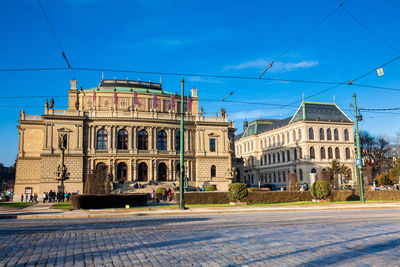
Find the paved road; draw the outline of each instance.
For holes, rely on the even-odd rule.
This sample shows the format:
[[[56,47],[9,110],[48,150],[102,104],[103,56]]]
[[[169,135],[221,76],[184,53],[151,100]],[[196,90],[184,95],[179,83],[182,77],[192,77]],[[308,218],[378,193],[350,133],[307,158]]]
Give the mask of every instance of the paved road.
[[[236,214],[141,217],[37,220],[0,220],[0,266],[227,266],[327,266],[400,266],[400,210],[369,210],[349,211],[339,210],[334,211],[281,212]]]

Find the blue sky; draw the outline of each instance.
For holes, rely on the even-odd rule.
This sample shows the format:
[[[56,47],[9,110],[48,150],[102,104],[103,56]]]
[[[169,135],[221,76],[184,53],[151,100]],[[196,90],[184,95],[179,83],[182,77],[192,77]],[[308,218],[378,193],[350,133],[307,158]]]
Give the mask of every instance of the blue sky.
[[[72,66],[164,72],[197,73],[224,75],[255,76],[317,22],[337,7],[339,0],[316,1],[173,1],[42,0],[43,5]],[[358,25],[344,10],[339,9],[320,26],[279,59],[263,77],[270,78],[312,80],[342,82],[350,80],[384,63],[399,54]],[[349,111],[354,89],[357,95],[359,106],[367,108],[399,107],[400,92],[349,86],[341,86],[312,98],[306,97],[331,86],[327,85],[257,80],[246,82],[242,80],[195,77],[186,78],[186,88],[197,87],[205,112],[212,115],[222,107],[226,109],[229,117],[235,121],[236,128],[241,132],[243,119],[253,120],[259,117],[284,118],[293,115],[297,107],[278,107],[210,101],[221,99],[231,91],[236,90],[229,100],[251,101],[284,105],[301,99],[303,93],[308,101],[332,102],[335,95],[336,102],[351,118],[355,116]],[[65,67],[64,60],[36,1],[1,1],[0,16],[2,32],[0,69],[12,68]],[[55,96],[55,108],[64,109],[67,104],[67,92],[72,75],[70,71],[48,71],[44,72],[0,72],[1,83],[0,118],[2,129],[0,136],[2,151],[0,161],[8,165],[14,162],[17,152],[18,135],[16,127],[20,110],[24,109],[27,114],[43,114],[45,98],[3,98],[13,96]],[[347,0],[344,5],[357,18],[395,47],[400,47],[398,11],[400,7],[399,1]],[[398,122],[400,114],[394,113],[363,113],[364,120],[359,127],[372,133],[393,136],[400,130]],[[373,73],[360,80],[359,84],[400,88],[400,59],[384,68],[385,75],[380,77]],[[101,76],[100,72],[74,71],[80,87],[93,87],[99,83]],[[105,72],[105,78],[135,79],[159,81],[160,75],[149,75]],[[180,89],[180,77],[162,76],[164,90],[174,92]]]

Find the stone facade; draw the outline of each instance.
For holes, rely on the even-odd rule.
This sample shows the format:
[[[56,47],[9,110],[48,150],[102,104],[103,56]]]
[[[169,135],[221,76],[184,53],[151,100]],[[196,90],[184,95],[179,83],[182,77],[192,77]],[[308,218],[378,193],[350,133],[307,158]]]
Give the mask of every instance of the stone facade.
[[[146,182],[151,181],[179,181],[179,144],[181,96],[163,91],[160,84],[156,83],[124,80],[103,80],[98,87],[76,90],[76,80],[72,80],[69,92],[68,110],[54,110],[54,101],[46,102],[44,115],[28,115],[21,111],[18,128],[19,132],[19,144],[16,174],[15,197],[20,195],[31,188],[32,193],[41,193],[56,189],[58,184],[55,173],[59,164],[61,151],[58,146],[60,136],[67,136],[67,148],[65,152],[65,163],[69,173],[69,178],[65,183],[65,190],[71,192],[84,192],[84,181],[98,164],[106,164],[113,180]],[[184,127],[185,173],[192,186],[215,184],[218,190],[226,190],[231,180],[225,178],[230,165],[231,154],[228,150],[233,149],[234,129],[233,121],[229,122],[225,111],[221,109],[221,114],[214,117],[204,117],[202,107],[199,113],[199,100],[197,96],[197,89],[191,89],[191,99],[184,97]]]
[[[335,104],[325,103],[304,102],[293,117],[282,120],[276,120],[260,119],[244,125],[244,132],[236,136],[235,145],[235,154],[244,159],[244,167],[238,171],[243,172],[241,182],[256,185],[268,184],[273,185],[278,189],[287,186],[288,173],[296,173],[298,185],[309,184],[316,180],[319,171],[330,166],[331,160],[336,159],[349,168],[345,181],[349,184],[353,184],[353,176],[355,152],[354,145],[353,123]]]

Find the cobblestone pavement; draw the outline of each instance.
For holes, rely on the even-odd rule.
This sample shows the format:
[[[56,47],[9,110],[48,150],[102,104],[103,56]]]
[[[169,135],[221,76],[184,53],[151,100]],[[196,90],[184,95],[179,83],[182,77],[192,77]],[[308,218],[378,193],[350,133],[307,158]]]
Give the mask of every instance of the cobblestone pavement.
[[[0,266],[247,266],[400,266],[400,210],[366,210],[348,211],[338,210],[332,211],[283,212],[234,214],[142,217],[36,220],[0,220]]]

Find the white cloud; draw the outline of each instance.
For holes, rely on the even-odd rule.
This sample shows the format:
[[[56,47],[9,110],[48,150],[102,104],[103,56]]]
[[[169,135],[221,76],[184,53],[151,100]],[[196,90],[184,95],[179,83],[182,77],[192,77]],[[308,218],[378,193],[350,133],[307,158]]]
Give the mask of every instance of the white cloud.
[[[231,119],[236,120],[245,119],[249,120],[261,118],[265,118],[281,114],[275,110],[271,110],[267,111],[262,109],[258,109],[256,110],[250,110],[240,111],[229,113],[228,114],[228,118]]]
[[[316,66],[320,63],[319,62],[315,60],[302,60],[304,61],[294,62],[281,62],[279,61],[274,63],[273,65],[268,71],[272,73],[279,73],[293,71],[299,69],[304,69]],[[239,70],[251,68],[264,69],[272,62],[263,58],[259,58],[261,59],[257,59],[249,61],[248,61],[235,65],[230,65],[225,67],[224,70]]]
[[[218,80],[210,78],[207,78],[195,76],[193,77],[186,78],[188,79],[188,80],[192,82],[207,83],[213,83],[222,84],[222,82]]]

